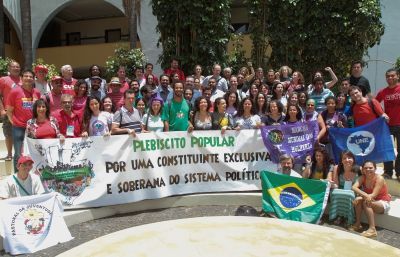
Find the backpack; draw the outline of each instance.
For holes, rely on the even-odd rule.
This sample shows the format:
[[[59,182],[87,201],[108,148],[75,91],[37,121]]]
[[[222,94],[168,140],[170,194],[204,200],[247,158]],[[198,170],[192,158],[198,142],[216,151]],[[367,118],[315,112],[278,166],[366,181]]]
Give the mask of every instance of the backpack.
[[[380,116],[376,111],[374,105],[372,101],[373,98],[371,97],[367,97],[367,101],[369,106],[372,110],[376,117],[377,118],[381,117]],[[354,113],[353,108],[354,110],[355,103],[351,105],[351,112],[353,117],[354,117]]]

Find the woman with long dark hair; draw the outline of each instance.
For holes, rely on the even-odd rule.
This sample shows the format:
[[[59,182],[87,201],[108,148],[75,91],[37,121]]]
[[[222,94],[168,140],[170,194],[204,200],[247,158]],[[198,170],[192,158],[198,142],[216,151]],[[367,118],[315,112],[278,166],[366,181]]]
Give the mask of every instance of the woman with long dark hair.
[[[27,126],[25,132],[26,137],[37,139],[47,139],[61,137],[57,120],[54,117],[50,116],[50,111],[49,106],[46,100],[42,99],[38,99],[33,105],[32,109],[33,115],[32,119],[27,121]]]
[[[245,129],[256,129],[260,127],[261,125],[261,120],[259,116],[256,113],[253,102],[250,97],[245,97],[241,102],[239,106],[238,111],[235,117],[235,122],[234,120],[236,130]]]
[[[87,101],[84,112],[82,126],[82,132],[81,137],[96,136],[109,136],[111,131],[112,119],[112,114],[105,111],[101,111],[102,107],[102,103],[98,98],[94,96],[90,96]]]
[[[311,158],[307,157],[305,162],[307,162],[302,174],[303,178],[320,179],[328,179],[328,174],[333,171],[333,167],[330,163],[330,160],[327,152],[324,148],[318,147],[314,149],[314,152]]]
[[[214,103],[214,112],[211,114],[212,118],[212,129],[215,130],[221,130],[222,135],[227,129],[232,129],[233,127],[233,120],[231,115],[226,112],[226,105],[227,107],[226,100],[222,97],[217,97]]]

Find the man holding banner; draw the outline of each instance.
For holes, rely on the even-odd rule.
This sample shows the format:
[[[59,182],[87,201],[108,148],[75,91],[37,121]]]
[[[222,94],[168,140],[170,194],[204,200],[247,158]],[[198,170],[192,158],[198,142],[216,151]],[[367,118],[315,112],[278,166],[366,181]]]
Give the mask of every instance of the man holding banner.
[[[261,174],[262,190],[262,207],[264,212],[269,213],[274,213],[278,218],[311,223],[317,224],[322,216],[327,203],[330,187],[328,181],[298,178],[281,174],[274,173],[267,171],[263,171]]]

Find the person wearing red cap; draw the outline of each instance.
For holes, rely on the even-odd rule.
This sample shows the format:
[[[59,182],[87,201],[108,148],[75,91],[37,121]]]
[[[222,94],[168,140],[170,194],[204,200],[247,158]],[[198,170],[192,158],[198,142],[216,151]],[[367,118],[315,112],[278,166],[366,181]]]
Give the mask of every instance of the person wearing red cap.
[[[58,76],[53,76],[51,80],[51,84],[52,90],[44,95],[42,98],[46,100],[49,105],[51,113],[60,111],[61,109],[61,100],[63,84],[63,80],[62,77]]]
[[[39,90],[42,96],[43,95],[47,93],[50,92],[50,88],[47,79],[46,81],[46,77],[48,73],[48,68],[44,65],[36,65],[34,69],[35,75],[36,75],[35,84],[35,88]]]
[[[8,176],[2,183],[0,190],[0,199],[5,199],[24,196],[37,195],[45,193],[42,183],[39,176],[30,172],[32,168],[34,163],[31,157],[22,155],[18,160],[17,167],[18,173]]]

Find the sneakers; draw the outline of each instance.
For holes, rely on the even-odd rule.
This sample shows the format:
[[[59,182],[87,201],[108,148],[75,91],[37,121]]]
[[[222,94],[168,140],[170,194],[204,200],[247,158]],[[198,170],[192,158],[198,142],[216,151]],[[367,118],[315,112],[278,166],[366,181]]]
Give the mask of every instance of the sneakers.
[[[362,232],[361,235],[362,236],[369,238],[376,237],[377,237],[377,231],[374,229],[369,229],[367,230]]]

